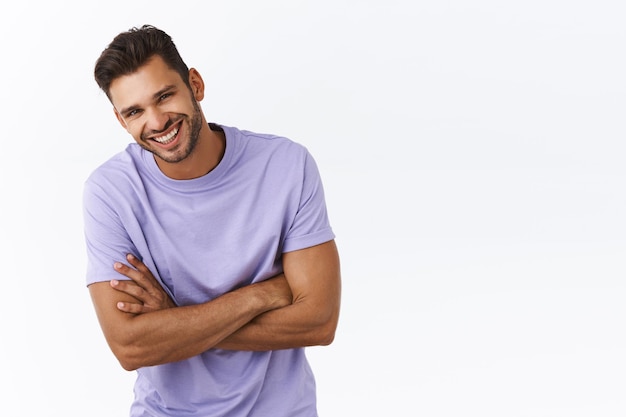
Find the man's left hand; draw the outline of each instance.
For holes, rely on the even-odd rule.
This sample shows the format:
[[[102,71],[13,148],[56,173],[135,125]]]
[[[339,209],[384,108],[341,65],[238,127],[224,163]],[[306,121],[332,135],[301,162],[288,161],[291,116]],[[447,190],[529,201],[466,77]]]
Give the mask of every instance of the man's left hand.
[[[133,268],[120,262],[116,262],[114,266],[115,270],[131,280],[111,280],[110,283],[113,288],[130,295],[137,299],[138,303],[122,302],[117,302],[117,308],[121,311],[134,314],[140,314],[170,308],[177,307],[174,302],[161,286],[146,265],[133,255],[129,254],[127,260]]]

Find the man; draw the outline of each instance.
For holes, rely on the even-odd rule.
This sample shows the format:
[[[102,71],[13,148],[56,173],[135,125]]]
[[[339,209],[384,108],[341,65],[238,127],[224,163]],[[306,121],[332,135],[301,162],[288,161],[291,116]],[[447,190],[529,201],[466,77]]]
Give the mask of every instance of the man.
[[[88,257],[87,283],[106,341],[125,370],[138,370],[131,416],[316,416],[315,381],[304,353],[305,346],[330,344],[334,338],[340,307],[340,277],[339,258],[327,214],[321,181],[315,162],[304,147],[285,138],[251,132],[207,122],[199,104],[204,96],[204,83],[198,71],[185,65],[169,35],[147,24],[119,34],[102,53],[95,65],[95,79],[110,101],[118,121],[136,141],[96,169],[86,181],[84,195],[85,234]]]

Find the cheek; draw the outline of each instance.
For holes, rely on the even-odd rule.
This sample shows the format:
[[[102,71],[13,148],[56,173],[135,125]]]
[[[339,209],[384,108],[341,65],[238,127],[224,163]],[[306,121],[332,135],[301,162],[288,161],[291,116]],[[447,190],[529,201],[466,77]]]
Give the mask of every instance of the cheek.
[[[126,124],[126,129],[129,134],[136,140],[140,140],[143,132],[142,131],[142,125],[136,121],[130,121],[132,122]]]

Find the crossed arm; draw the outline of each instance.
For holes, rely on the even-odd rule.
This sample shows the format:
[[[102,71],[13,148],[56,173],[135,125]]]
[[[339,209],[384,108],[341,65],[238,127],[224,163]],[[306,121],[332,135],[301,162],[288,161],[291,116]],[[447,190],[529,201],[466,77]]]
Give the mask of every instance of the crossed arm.
[[[265,281],[234,290],[206,303],[178,308],[163,290],[143,263],[130,255],[127,260],[130,266],[116,262],[115,269],[132,280],[94,283],[89,288],[99,321],[108,344],[124,369],[131,370],[185,359],[215,347],[236,350],[271,350],[329,344],[333,340],[339,314],[341,289],[339,259],[335,242],[331,241],[313,247],[283,254],[284,273]]]

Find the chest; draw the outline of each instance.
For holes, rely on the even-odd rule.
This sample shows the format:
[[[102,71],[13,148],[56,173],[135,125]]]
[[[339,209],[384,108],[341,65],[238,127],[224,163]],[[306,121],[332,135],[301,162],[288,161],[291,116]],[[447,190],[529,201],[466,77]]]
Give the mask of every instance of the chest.
[[[141,219],[141,239],[146,242],[148,253],[141,256],[150,256],[157,270],[156,274],[170,291],[179,305],[193,304],[207,301],[234,289],[274,275],[281,271],[281,248],[292,218],[297,210],[287,193],[271,193],[261,187],[247,187],[240,189],[234,187],[227,192],[211,192],[180,196],[146,194],[144,202],[136,207],[136,217]]]

